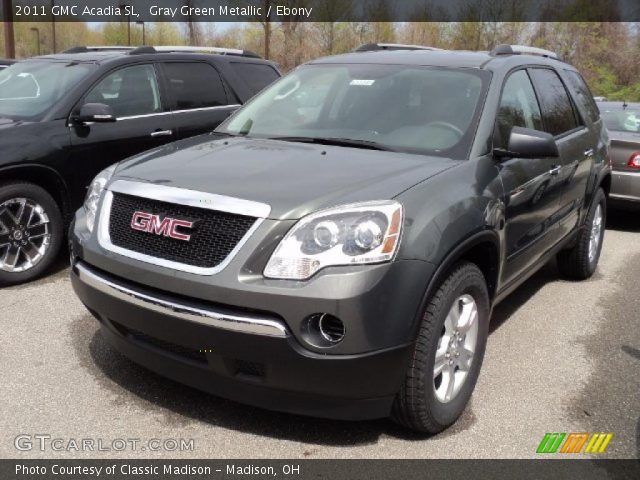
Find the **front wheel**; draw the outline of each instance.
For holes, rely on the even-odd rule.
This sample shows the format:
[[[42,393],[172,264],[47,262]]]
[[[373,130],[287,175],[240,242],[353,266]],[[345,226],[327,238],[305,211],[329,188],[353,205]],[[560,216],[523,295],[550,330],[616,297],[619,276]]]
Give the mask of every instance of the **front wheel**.
[[[416,431],[431,433],[440,432],[455,422],[462,413],[470,398],[479,374],[487,341],[490,310],[488,293],[484,276],[477,266],[471,263],[464,262],[457,265],[430,299],[423,316],[412,359],[400,391],[395,399],[392,416],[397,422]]]
[[[575,243],[572,248],[560,251],[557,256],[557,262],[559,270],[563,276],[576,280],[583,280],[592,276],[596,269],[602,249],[606,219],[606,196],[602,188],[599,188],[594,196],[590,209],[586,217],[585,222],[582,228],[579,232]]]
[[[50,194],[37,185],[19,182],[0,185],[0,286],[7,286],[32,280],[48,269],[55,259],[63,242],[63,220],[58,206]]]

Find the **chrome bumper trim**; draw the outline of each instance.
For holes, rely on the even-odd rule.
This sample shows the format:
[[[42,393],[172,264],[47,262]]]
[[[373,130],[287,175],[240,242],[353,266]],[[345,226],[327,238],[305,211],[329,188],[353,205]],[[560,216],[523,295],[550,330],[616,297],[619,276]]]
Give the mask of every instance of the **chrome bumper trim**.
[[[78,262],[72,267],[81,282],[101,292],[118,299],[155,312],[225,330],[250,334],[284,338],[289,335],[286,326],[278,321],[249,316],[238,316],[190,306],[158,298],[115,283],[94,271],[81,262]]]
[[[158,184],[125,180],[116,180],[108,186],[109,191],[147,198],[169,203],[242,215],[250,216],[263,219],[269,216],[271,208],[268,204],[238,198]]]

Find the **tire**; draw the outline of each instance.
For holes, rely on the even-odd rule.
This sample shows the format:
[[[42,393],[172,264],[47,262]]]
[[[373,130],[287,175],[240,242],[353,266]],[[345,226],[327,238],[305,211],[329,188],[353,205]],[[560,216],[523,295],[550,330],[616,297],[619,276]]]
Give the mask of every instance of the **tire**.
[[[63,243],[63,218],[58,205],[49,193],[35,184],[22,182],[0,184],[0,286],[9,286],[33,280],[49,269],[56,258]]]
[[[595,194],[584,224],[580,230],[572,248],[560,251],[557,255],[557,262],[560,273],[567,278],[575,280],[583,280],[592,276],[597,267],[602,248],[606,219],[606,195],[600,187]],[[593,247],[592,242],[592,233],[597,236],[597,244],[591,254],[590,252]]]
[[[487,339],[490,313],[490,303],[484,275],[475,264],[464,262],[456,265],[446,279],[428,301],[421,323],[412,358],[403,383],[393,405],[392,417],[395,421],[412,430],[433,434],[441,431],[454,423],[463,412],[470,398],[478,378],[484,354]],[[434,369],[436,361],[436,353],[441,359],[443,350],[450,352],[447,348],[449,342],[446,336],[449,315],[455,304],[456,308],[462,305],[461,299],[473,299],[477,309],[475,343],[473,356],[466,368],[455,371],[454,376],[466,369],[466,375],[459,385],[457,393],[453,393],[449,399],[442,398],[442,393],[446,390],[445,375],[450,368],[455,368],[450,365],[437,376]],[[473,326],[466,334],[463,346],[471,339]],[[454,362],[465,361],[459,357]],[[465,309],[459,318],[464,318]],[[450,360],[456,354],[451,352]],[[463,308],[469,308],[470,303]]]

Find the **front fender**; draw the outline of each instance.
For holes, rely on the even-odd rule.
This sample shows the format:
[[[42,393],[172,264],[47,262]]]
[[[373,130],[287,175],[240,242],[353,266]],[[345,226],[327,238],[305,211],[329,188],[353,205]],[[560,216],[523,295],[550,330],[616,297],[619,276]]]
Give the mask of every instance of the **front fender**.
[[[451,251],[470,237],[480,232],[489,231],[500,245],[502,244],[502,230],[504,226],[504,216],[503,189],[498,170],[492,158],[487,157],[473,160],[461,161],[459,165],[413,187],[396,198],[405,207],[405,222],[402,241],[398,257],[404,259],[419,259],[439,266]]]

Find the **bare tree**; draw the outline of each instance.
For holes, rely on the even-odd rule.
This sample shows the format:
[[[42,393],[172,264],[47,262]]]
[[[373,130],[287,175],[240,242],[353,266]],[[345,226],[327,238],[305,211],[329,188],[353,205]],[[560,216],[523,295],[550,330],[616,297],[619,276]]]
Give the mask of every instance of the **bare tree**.
[[[284,52],[280,66],[284,71],[288,71],[295,66],[301,63],[302,46],[303,40],[298,33],[301,29],[301,17],[299,13],[296,15],[290,15],[284,18],[281,24],[283,34]],[[305,7],[309,4],[309,0],[287,0],[287,6],[297,9]],[[291,10],[298,12],[301,10]]]
[[[319,23],[318,26],[321,36],[325,53],[330,55],[334,53],[335,43],[336,39],[337,25],[340,21],[344,21],[348,17],[352,10],[353,4],[352,0],[318,0],[317,6]]]
[[[191,14],[191,6],[192,8],[195,0],[186,0],[186,5],[189,9],[187,24],[188,44],[192,46],[196,46],[200,44],[200,35],[198,23],[194,22],[193,18]]]

